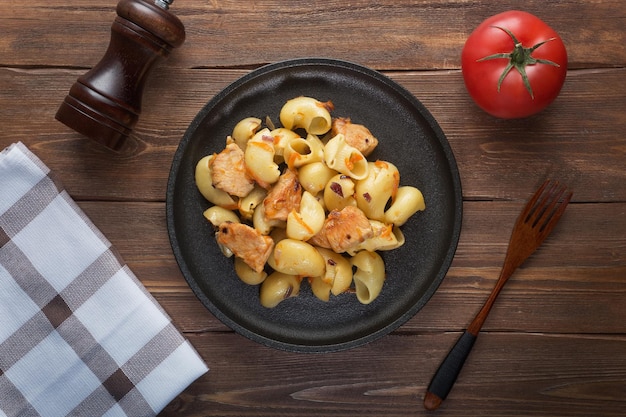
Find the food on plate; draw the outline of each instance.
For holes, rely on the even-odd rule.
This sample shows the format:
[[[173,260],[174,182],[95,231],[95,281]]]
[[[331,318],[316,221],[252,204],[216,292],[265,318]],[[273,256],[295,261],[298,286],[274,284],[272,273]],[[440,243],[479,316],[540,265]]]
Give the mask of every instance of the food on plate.
[[[550,104],[558,96],[566,78],[567,68],[567,53],[563,41],[555,31],[539,18],[527,12],[512,10],[492,16],[481,23],[468,37],[462,51],[462,73],[467,90],[477,105],[491,115],[501,118],[523,118],[539,112]]]
[[[332,120],[330,113],[335,107],[330,101],[324,103],[312,97],[300,96],[287,101],[281,109],[279,116],[280,121],[285,129],[294,130],[298,128],[305,129],[307,133],[315,135],[323,135],[331,128]]]
[[[284,300],[291,297],[295,297],[299,294],[301,282],[301,279],[296,276],[275,271],[271,274],[261,283],[260,292],[260,302],[264,307],[271,308],[275,307]]]
[[[267,189],[272,184],[277,181],[280,175],[280,170],[279,166],[275,161],[275,157],[276,151],[274,145],[274,138],[269,130],[266,128],[256,134],[246,143],[246,147],[244,155],[244,159],[247,171],[254,180],[262,187]]]
[[[331,101],[323,102],[311,97],[298,97],[284,103],[279,117],[283,126],[276,128],[269,119],[263,124],[259,118],[249,117],[236,123],[221,152],[203,157],[196,165],[195,178],[198,190],[213,205],[204,211],[204,217],[216,228],[216,241],[224,256],[234,256],[234,270],[243,283],[260,286],[259,301],[264,307],[273,308],[284,300],[299,295],[302,281],[307,280],[314,296],[323,301],[345,293],[355,294],[359,303],[370,304],[381,292],[386,278],[383,258],[376,252],[396,249],[406,242],[400,228],[414,213],[425,209],[424,198],[420,190],[412,186],[400,186],[400,172],[390,161],[366,160],[380,142],[366,126],[354,123],[347,117],[332,118],[329,113],[335,109]]]
[[[204,157],[196,164],[195,171],[195,183],[199,191],[205,199],[216,205],[229,209],[237,209],[237,204],[236,199],[228,194],[227,192],[219,189],[214,186],[213,177],[210,167],[210,163],[215,157],[215,155],[209,155]]]
[[[324,154],[324,160],[328,167],[340,173],[348,176],[356,180],[364,179],[368,173],[368,162],[360,151],[347,143],[343,134],[338,134],[328,141],[325,147]]]
[[[232,252],[235,256],[240,258],[255,271],[259,273],[263,270],[274,246],[274,241],[268,236],[263,235],[257,230],[245,224],[228,221],[219,224],[218,230],[216,234],[217,242],[225,247]]]
[[[373,231],[369,220],[360,208],[353,206],[347,206],[340,210],[335,209],[330,212],[326,220],[317,237],[313,237],[314,241],[318,243],[320,247],[329,248],[338,253],[344,253],[362,243],[373,235]]]
[[[216,188],[236,197],[245,197],[253,190],[255,182],[248,173],[246,165],[244,162],[244,151],[235,143],[229,143],[225,149],[209,161],[209,168],[212,174],[212,185]]]
[[[343,118],[339,117],[332,120],[332,135],[335,136],[341,133],[344,137],[346,142],[361,152],[365,156],[369,156],[378,145],[378,141],[368,128],[360,124],[356,124],[351,122],[350,118]]]
[[[357,269],[352,276],[355,284],[357,299],[363,304],[368,304],[374,300],[381,292],[385,277],[384,263],[381,257],[376,252],[364,251],[359,251],[351,260],[351,265]]]

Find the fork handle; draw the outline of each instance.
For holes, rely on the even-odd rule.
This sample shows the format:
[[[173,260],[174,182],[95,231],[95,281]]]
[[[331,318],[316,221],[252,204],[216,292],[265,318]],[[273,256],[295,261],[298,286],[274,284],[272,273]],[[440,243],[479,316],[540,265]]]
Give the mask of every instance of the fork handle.
[[[433,410],[437,409],[448,394],[452,388],[468,356],[471,351],[477,336],[466,330],[453,347],[439,367],[432,379],[424,398],[424,407],[429,410]]]

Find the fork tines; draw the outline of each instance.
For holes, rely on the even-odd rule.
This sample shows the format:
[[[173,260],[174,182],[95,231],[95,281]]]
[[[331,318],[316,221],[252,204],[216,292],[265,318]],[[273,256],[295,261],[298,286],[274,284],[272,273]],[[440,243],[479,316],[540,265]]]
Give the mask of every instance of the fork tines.
[[[563,213],[573,194],[566,186],[556,181],[546,180],[531,199],[528,203],[524,211],[526,213],[524,222],[534,228],[539,224],[539,231],[549,233]]]

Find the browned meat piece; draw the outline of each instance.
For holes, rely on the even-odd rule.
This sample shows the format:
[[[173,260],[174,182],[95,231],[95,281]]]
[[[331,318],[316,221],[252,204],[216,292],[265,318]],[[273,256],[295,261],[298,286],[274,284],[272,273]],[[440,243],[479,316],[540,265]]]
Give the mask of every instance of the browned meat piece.
[[[241,223],[225,222],[219,226],[217,234],[217,241],[231,250],[235,256],[239,257],[248,265],[257,272],[262,272],[274,246],[274,242],[271,237],[262,235],[259,231],[247,225]]]
[[[244,161],[244,153],[236,143],[231,143],[226,146],[224,150],[215,156],[210,163],[210,167],[212,174],[213,186],[230,194],[239,197],[245,197],[254,187],[254,181],[247,172]]]
[[[316,237],[319,239],[325,239],[332,250],[338,253],[342,253],[354,247],[373,235],[373,232],[369,221],[365,215],[359,208],[352,206],[347,206],[340,211],[334,210],[330,212],[320,233]]]
[[[349,118],[334,118],[332,124],[332,135],[343,134],[346,142],[351,146],[359,150],[364,156],[368,156],[376,147],[378,143],[377,138],[363,125],[352,123]]]
[[[272,188],[266,197],[263,202],[266,220],[279,220],[286,221],[289,213],[293,210],[299,210],[302,193],[302,188],[299,182],[295,171],[287,169],[280,177],[276,184]]]
[[[307,242],[315,246],[328,249],[331,249],[330,243],[326,235],[324,227],[319,231],[319,232],[307,240]]]

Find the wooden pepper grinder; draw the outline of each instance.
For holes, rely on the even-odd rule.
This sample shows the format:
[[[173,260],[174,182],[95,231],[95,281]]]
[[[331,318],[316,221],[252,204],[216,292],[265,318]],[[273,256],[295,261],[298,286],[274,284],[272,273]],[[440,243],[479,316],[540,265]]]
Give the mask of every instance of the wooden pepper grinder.
[[[105,55],[99,63],[75,82],[56,114],[56,119],[78,132],[116,151],[121,150],[139,117],[144,85],[153,66],[156,62],[167,57],[172,49],[183,44],[185,37],[185,30],[181,21],[168,10],[173,0],[156,0],[152,3],[145,0],[120,0],[116,8],[117,15],[111,27],[111,39]]]

